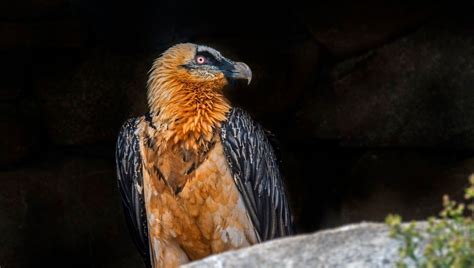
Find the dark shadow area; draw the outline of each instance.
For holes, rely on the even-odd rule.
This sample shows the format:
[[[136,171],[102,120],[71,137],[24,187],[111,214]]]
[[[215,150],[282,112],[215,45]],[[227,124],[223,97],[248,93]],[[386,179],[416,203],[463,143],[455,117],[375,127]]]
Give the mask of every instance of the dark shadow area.
[[[21,267],[138,267],[142,265],[126,229],[116,183],[114,160],[114,147],[119,127],[126,119],[146,112],[146,89],[147,73],[154,59],[167,48],[179,42],[193,42],[212,46],[230,58],[246,62],[252,69],[254,77],[249,87],[238,86],[228,93],[234,104],[245,108],[270,132],[288,187],[298,231],[304,233],[361,221],[382,221],[388,213],[399,213],[408,220],[425,218],[439,211],[443,193],[460,199],[468,177],[474,170],[474,34],[473,3],[433,1],[341,1],[306,3],[299,1],[265,4],[254,1],[125,1],[32,0],[0,3],[0,48],[2,81],[0,91],[0,262],[2,268]]]

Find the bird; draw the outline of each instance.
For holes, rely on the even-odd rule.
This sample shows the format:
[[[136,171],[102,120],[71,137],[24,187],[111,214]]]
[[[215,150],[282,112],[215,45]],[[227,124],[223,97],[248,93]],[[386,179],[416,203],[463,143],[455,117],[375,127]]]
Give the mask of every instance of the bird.
[[[242,62],[235,62],[225,57],[218,51],[208,46],[189,43],[179,43],[169,48],[154,61],[150,70],[147,85],[148,111],[145,115],[128,119],[120,129],[116,146],[116,164],[119,188],[127,224],[136,246],[144,261],[146,267],[174,267],[215,254],[256,244],[265,241],[294,234],[294,223],[283,178],[271,144],[263,127],[254,120],[250,114],[243,109],[232,105],[225,93],[238,80],[251,84],[252,72],[248,65]]]

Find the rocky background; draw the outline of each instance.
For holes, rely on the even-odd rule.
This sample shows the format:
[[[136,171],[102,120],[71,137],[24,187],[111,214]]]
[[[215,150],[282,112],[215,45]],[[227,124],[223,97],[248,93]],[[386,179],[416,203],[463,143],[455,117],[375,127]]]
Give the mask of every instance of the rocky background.
[[[0,2],[0,47],[2,79],[0,85],[0,267],[142,267],[125,227],[116,181],[114,165],[114,142],[122,121],[146,111],[145,98],[147,72],[153,60],[165,49],[175,43],[188,41],[211,45],[231,58],[244,61],[253,69],[254,79],[249,88],[236,88],[230,94],[235,103],[245,108],[270,131],[285,175],[299,233],[305,233],[365,220],[382,221],[387,213],[399,213],[407,219],[422,219],[439,211],[442,193],[460,197],[468,176],[474,169],[474,5],[462,2],[424,1],[378,1],[372,0],[305,3],[298,1],[260,5],[253,1],[126,1],[31,0]]]

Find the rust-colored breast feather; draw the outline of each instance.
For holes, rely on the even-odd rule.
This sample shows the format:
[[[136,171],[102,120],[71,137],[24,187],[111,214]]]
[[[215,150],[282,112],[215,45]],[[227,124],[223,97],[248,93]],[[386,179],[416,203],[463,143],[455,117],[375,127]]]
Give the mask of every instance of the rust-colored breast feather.
[[[166,150],[159,150],[159,144],[154,144],[147,141],[153,134],[160,135],[143,120],[140,127],[143,139],[140,144],[143,158],[143,177],[145,200],[147,215],[151,253],[155,267],[175,267],[181,264],[213,254],[250,245],[257,242],[255,231],[245,209],[245,205],[235,184],[225,157],[220,137],[216,134],[209,143],[206,150],[195,151],[191,150],[185,150],[180,146],[166,146]]]

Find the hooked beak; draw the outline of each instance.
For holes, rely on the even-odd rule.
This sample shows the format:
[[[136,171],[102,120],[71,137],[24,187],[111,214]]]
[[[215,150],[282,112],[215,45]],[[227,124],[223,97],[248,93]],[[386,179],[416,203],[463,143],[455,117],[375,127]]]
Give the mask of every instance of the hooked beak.
[[[248,65],[242,62],[237,62],[233,64],[233,68],[229,76],[234,79],[243,79],[247,80],[247,85],[250,84],[250,83],[252,79],[252,72]]]

